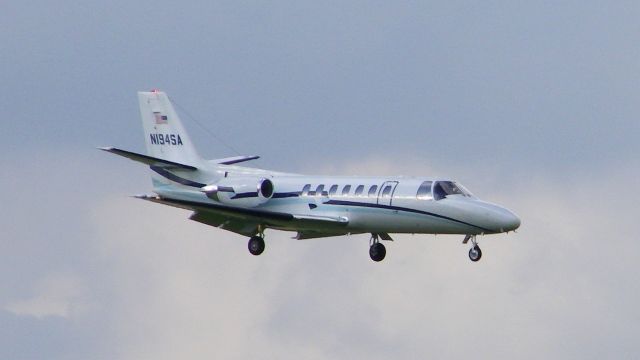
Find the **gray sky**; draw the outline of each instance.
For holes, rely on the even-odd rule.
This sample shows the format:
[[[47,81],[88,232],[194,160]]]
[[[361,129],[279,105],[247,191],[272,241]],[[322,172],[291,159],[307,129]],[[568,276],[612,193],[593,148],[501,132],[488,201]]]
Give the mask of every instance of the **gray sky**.
[[[640,5],[636,2],[431,2],[189,2],[157,1],[131,3],[126,1],[88,3],[21,1],[4,3],[0,12],[0,111],[3,127],[0,187],[0,358],[25,359],[322,358],[469,358],[637,358],[640,288],[635,271],[640,246],[636,240],[638,196],[634,188],[640,175],[639,149]],[[189,213],[127,198],[150,189],[147,169],[93,149],[107,144],[142,152],[143,142],[135,91],[162,88],[186,111],[241,153],[262,155],[255,165],[284,171],[365,174],[447,175],[459,179],[479,197],[508,206],[524,219],[519,233],[482,238],[483,261],[472,265],[458,236],[397,236],[382,264],[374,264],[368,257],[366,236],[295,242],[288,233],[268,232],[266,254],[255,259],[246,252],[246,239],[186,220]],[[202,153],[211,158],[236,155],[200,128],[183,110],[180,114]]]

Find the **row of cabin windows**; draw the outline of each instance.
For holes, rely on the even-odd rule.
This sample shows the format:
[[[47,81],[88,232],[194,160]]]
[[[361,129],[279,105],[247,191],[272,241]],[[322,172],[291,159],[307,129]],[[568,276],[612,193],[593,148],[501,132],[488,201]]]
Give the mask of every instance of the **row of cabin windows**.
[[[439,181],[435,182],[429,181],[424,181],[417,190],[416,198],[420,200],[439,200],[444,198],[448,195],[455,195],[472,196],[468,191],[454,182],[450,181]],[[338,192],[339,185],[332,185],[327,192],[324,184],[318,185],[314,191],[311,191],[311,184],[307,184],[303,187],[302,196],[335,196]],[[354,196],[361,196],[376,197],[378,188],[378,185],[371,185],[365,196],[365,185],[358,185],[355,190]],[[392,189],[392,185],[386,185],[382,191],[381,197],[387,197],[391,196]],[[341,192],[341,196],[348,196],[351,190],[352,185],[345,185]]]
[[[335,196],[338,192],[339,185],[332,185],[328,191],[324,191],[325,185],[322,184],[317,186],[313,192],[311,189],[311,184],[306,184],[302,190],[302,196],[314,196],[318,195],[323,196]],[[366,196],[373,197],[377,196],[378,185],[373,185],[369,187]],[[355,190],[354,195],[357,196],[365,196],[364,192],[365,190],[365,185],[358,185]],[[381,197],[387,197],[391,195],[392,187],[391,185],[387,185],[382,191]],[[345,185],[340,193],[343,196],[348,196],[351,190],[352,186],[350,185]]]

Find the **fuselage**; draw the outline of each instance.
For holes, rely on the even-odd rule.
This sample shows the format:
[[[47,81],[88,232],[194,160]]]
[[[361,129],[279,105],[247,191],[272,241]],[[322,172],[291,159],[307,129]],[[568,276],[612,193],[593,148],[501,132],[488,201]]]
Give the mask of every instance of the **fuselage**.
[[[269,227],[282,230],[299,231],[314,231],[339,235],[347,233],[410,233],[433,234],[464,234],[471,235],[501,233],[514,230],[520,226],[520,219],[512,212],[501,206],[480,200],[458,183],[447,179],[407,177],[322,176],[291,174],[248,168],[232,166],[222,168],[218,166],[210,172],[208,176],[220,177],[238,188],[244,186],[246,191],[234,193],[226,200],[237,206],[278,213],[282,212],[321,217],[345,219],[345,222],[309,223],[307,228],[300,228],[299,222],[292,228],[286,223],[272,223]],[[199,182],[189,185],[177,184],[174,180],[162,185],[156,182],[154,189],[162,197],[211,204],[221,203],[203,193]],[[256,200],[259,196],[255,186],[257,178],[268,178],[274,184],[273,194],[266,201],[256,204]],[[202,178],[203,183],[210,183],[211,179]]]

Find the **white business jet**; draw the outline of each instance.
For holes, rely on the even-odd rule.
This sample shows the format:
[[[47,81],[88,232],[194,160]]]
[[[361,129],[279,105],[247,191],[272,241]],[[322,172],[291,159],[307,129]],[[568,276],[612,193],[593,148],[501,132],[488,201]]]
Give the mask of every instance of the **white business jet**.
[[[138,95],[147,151],[145,155],[110,147],[101,149],[148,165],[152,171],[153,195],[139,195],[138,198],[193,211],[189,219],[249,237],[248,246],[250,254],[259,255],[265,250],[264,232],[267,228],[296,232],[295,239],[308,239],[366,233],[370,233],[369,256],[377,263],[385,258],[386,250],[381,240],[392,240],[392,233],[433,234],[456,234],[465,235],[463,243],[472,242],[468,257],[475,262],[483,256],[476,240],[477,235],[493,234],[513,231],[519,227],[521,221],[515,214],[501,206],[479,200],[458,182],[440,178],[336,176],[302,175],[237,166],[236,164],[259,158],[256,156],[241,156],[207,161],[200,157],[183,126],[168,97],[164,92],[155,90],[150,92],[139,92]]]

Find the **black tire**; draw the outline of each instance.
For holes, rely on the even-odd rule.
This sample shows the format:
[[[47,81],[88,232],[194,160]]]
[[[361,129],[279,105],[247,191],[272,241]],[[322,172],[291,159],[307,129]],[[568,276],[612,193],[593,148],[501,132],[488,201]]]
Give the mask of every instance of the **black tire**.
[[[476,245],[469,250],[469,257],[471,261],[476,262],[480,260],[482,256],[482,252],[480,248]]]
[[[251,254],[256,256],[262,254],[265,248],[265,244],[263,238],[262,238],[258,236],[254,236],[249,239],[248,245],[248,249]]]
[[[370,246],[369,255],[370,253],[370,258],[374,261],[379,262],[383,260],[385,258],[386,254],[386,250],[385,246],[381,243],[374,243],[374,244]]]

